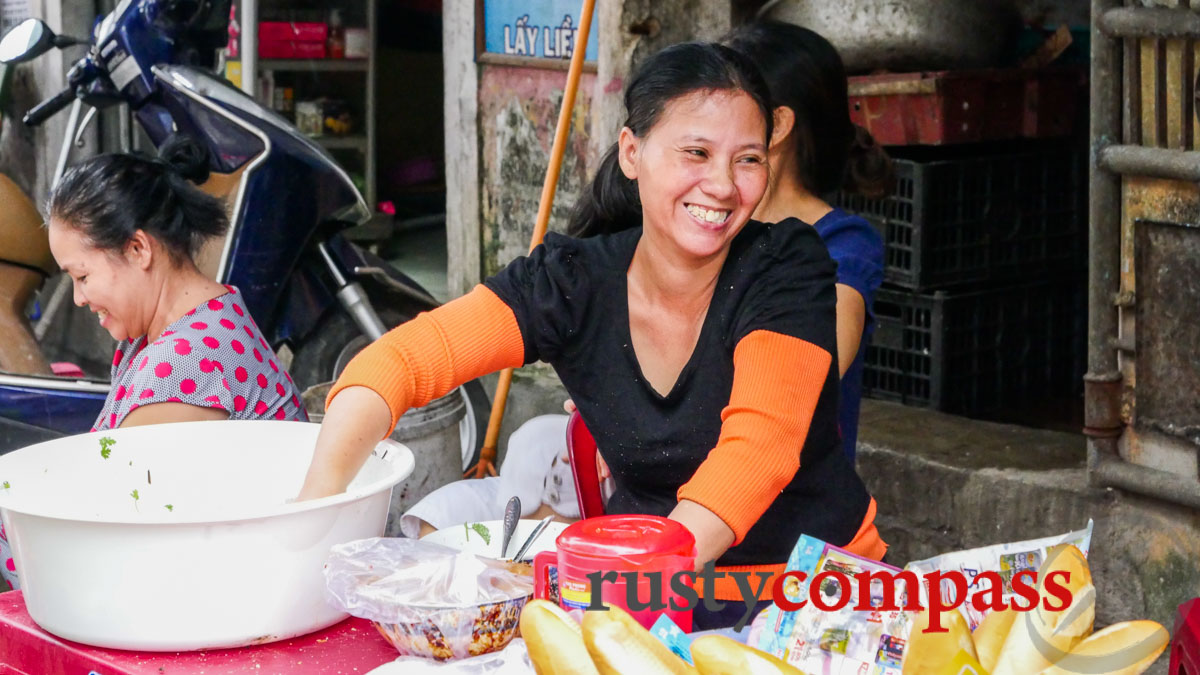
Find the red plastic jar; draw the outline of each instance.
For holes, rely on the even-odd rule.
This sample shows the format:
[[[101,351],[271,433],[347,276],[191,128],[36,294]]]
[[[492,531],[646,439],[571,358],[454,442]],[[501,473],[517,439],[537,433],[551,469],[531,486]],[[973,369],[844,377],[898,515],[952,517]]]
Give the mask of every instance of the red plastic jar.
[[[667,614],[684,632],[690,632],[692,625],[692,610],[680,611],[671,608],[671,601],[684,602],[673,590],[671,581],[678,572],[693,571],[696,552],[694,536],[681,523],[661,517],[645,515],[609,515],[578,521],[567,528],[556,538],[557,552],[541,552],[534,559],[535,597],[552,598],[556,586],[559,605],[569,611],[586,609],[592,602],[592,585],[589,574],[617,572],[616,581],[604,580],[601,584],[600,597],[604,603],[626,609],[643,627],[650,628],[660,615]],[[658,611],[630,609],[628,602],[630,578],[621,573],[636,573],[636,598],[639,605],[665,603],[667,609]]]

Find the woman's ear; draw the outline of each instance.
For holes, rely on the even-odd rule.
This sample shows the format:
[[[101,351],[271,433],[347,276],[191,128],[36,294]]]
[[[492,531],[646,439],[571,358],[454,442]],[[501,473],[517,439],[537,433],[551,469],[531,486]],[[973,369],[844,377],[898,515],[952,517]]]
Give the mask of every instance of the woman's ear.
[[[790,136],[795,124],[795,114],[794,110],[786,106],[779,106],[774,109],[773,114],[773,129],[771,138],[769,144],[769,152],[774,150]]]
[[[637,162],[640,149],[641,141],[629,127],[623,127],[620,133],[618,141],[618,162],[623,173],[629,180],[637,180]]]
[[[142,229],[138,229],[133,234],[127,243],[125,249],[125,256],[127,261],[131,264],[143,270],[147,270],[152,264],[155,252],[152,247],[151,239]]]

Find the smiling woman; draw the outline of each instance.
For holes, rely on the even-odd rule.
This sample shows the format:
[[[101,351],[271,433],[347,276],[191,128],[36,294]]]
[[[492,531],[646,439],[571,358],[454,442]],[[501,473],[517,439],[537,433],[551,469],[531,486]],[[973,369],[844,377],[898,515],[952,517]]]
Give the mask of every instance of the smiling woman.
[[[424,404],[461,383],[499,369],[542,360],[553,366],[596,439],[617,485],[606,512],[669,516],[696,535],[698,567],[715,560],[723,571],[781,573],[794,542],[804,533],[877,559],[886,549],[874,525],[874,503],[838,445],[834,264],[814,229],[763,224],[750,219],[767,186],[771,110],[766,86],[747,58],[716,44],[687,43],[668,48],[646,59],[624,94],[629,118],[572,218],[573,239],[551,233],[540,246],[464,296],[395,329],[353,360],[330,392],[326,416],[301,497],[310,498],[341,491],[370,452],[406,409]],[[738,618],[696,612],[694,625],[701,629],[733,624]],[[736,586],[717,583],[700,591],[719,600],[742,600]]]
[[[223,206],[188,181],[205,179],[209,164],[204,149],[182,137],[164,144],[161,159],[119,154],[99,155],[71,169],[56,188],[49,201],[49,241],[54,258],[73,281],[74,303],[95,313],[102,327],[118,342],[112,362],[112,389],[92,430],[157,423],[215,419],[307,419],[297,390],[257,327],[237,289],[214,282],[199,272],[192,259],[204,237],[222,234],[228,226]]]

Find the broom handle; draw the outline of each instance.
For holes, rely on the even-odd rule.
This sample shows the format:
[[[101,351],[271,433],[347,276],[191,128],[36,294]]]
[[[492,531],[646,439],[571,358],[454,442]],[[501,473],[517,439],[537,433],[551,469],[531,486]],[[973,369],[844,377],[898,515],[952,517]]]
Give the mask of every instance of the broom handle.
[[[549,164],[546,172],[535,225],[531,239],[530,252],[541,244],[547,228],[570,128],[572,114],[586,53],[595,0],[583,0],[581,11],[578,35],[570,62],[564,94],[557,123]],[[479,462],[474,470],[475,477],[481,477],[488,472],[494,472],[493,464],[496,454],[500,429],[512,380],[513,369],[507,368],[500,373],[494,398],[487,431]]]

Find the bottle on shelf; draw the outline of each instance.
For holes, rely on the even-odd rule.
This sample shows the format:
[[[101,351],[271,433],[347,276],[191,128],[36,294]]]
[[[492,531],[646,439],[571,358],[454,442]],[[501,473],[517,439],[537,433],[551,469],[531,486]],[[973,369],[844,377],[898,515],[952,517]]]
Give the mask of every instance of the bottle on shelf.
[[[346,46],[345,28],[342,21],[340,10],[335,8],[331,10],[329,21],[328,42],[327,41],[328,57],[332,59],[340,59],[345,58]]]

